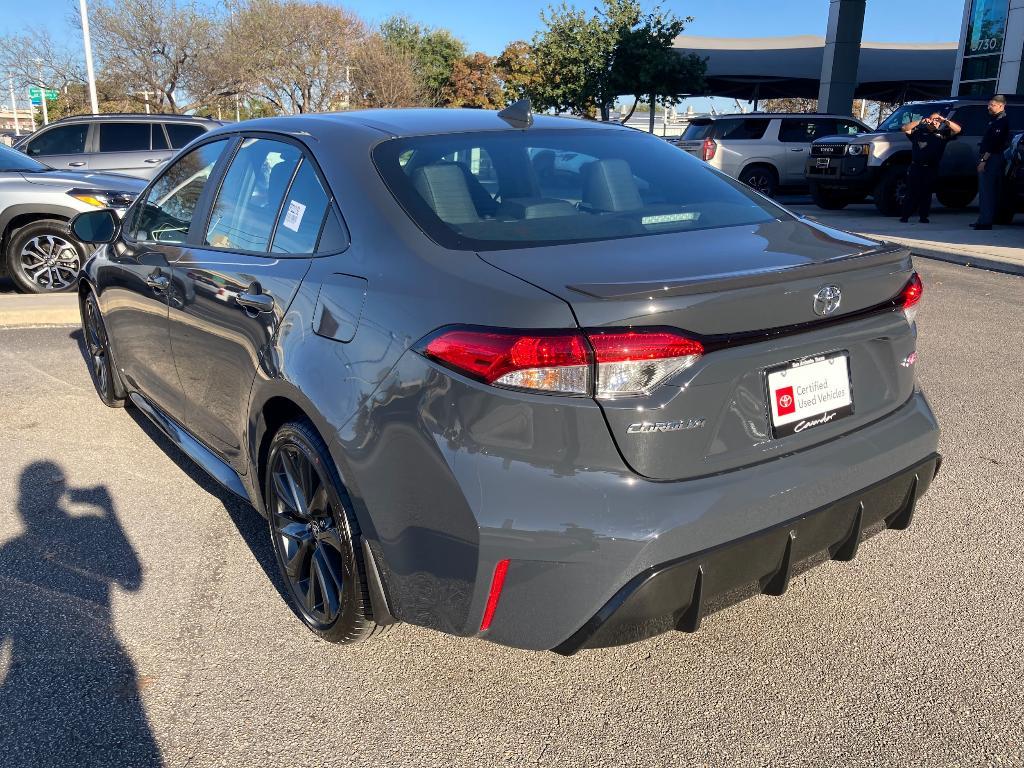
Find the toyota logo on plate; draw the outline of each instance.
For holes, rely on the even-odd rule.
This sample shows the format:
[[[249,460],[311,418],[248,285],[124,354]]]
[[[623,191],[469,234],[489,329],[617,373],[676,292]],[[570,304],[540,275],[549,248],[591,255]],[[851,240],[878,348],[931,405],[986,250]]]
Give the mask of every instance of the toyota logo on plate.
[[[820,316],[826,316],[830,315],[836,311],[840,305],[841,299],[841,292],[838,286],[832,285],[822,287],[815,295],[813,303],[813,309],[816,314]]]
[[[788,408],[792,405],[793,399],[790,395],[782,395],[779,400],[779,403],[782,408]]]

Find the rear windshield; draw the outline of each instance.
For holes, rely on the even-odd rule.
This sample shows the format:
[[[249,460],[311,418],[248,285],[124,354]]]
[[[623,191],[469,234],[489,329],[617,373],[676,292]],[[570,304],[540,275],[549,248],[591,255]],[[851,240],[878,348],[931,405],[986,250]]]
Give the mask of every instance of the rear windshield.
[[[492,250],[623,238],[760,223],[788,216],[781,208],[662,140],[640,132],[607,130],[497,131],[413,137],[384,141],[373,150],[373,159],[389,188],[413,220],[434,240],[449,249]]]

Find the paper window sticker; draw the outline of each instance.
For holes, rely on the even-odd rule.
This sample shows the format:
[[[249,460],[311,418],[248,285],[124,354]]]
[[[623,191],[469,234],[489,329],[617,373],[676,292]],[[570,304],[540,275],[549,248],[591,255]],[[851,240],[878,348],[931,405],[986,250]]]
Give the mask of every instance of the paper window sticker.
[[[290,200],[283,224],[286,228],[296,232],[299,230],[306,206],[294,200]]]

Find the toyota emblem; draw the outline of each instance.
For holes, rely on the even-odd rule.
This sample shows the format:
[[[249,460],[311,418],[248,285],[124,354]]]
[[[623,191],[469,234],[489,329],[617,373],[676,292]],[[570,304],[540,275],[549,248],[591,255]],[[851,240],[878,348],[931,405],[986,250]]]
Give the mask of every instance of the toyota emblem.
[[[816,314],[820,316],[828,316],[832,314],[839,308],[841,301],[841,292],[838,286],[832,285],[822,287],[815,295],[813,303],[813,309]]]
[[[784,395],[780,397],[779,403],[782,408],[788,408],[792,405],[793,399],[790,395]]]

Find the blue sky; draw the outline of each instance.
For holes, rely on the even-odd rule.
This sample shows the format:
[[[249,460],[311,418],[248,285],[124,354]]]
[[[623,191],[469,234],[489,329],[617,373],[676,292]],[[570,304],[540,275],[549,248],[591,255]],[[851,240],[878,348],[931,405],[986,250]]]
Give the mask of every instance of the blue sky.
[[[496,55],[510,39],[529,39],[539,25],[539,12],[549,4],[543,0],[347,0],[341,3],[369,21],[379,21],[394,13],[402,13],[433,26],[448,27],[472,49]],[[680,16],[692,15],[696,19],[686,32],[699,35],[745,37],[799,34],[824,34],[829,0],[707,0],[703,2],[666,0],[663,5]],[[903,0],[868,0],[864,39],[876,41],[909,41],[920,42],[955,41],[959,35],[964,0]],[[19,5],[17,14],[3,14],[0,18],[0,34],[16,32],[26,26],[52,26],[58,37],[68,35],[66,19],[78,5],[78,0],[34,0]],[[590,9],[598,0],[585,0],[572,4]]]

